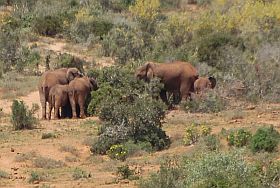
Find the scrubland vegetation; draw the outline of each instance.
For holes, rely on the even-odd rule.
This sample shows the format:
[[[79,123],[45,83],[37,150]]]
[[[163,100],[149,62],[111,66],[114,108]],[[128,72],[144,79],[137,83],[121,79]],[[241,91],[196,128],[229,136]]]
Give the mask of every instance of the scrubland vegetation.
[[[148,61],[165,63],[175,60],[191,62],[198,70],[200,76],[211,75],[217,77],[217,87],[199,98],[177,104],[175,96],[169,96],[169,101],[185,112],[220,117],[224,110],[231,110],[225,119],[233,120],[246,118],[247,115],[240,110],[234,111],[235,103],[241,102],[247,104],[280,103],[280,0],[197,0],[193,5],[187,0],[57,0],[11,0],[9,9],[5,11],[6,1],[0,0],[1,7],[0,22],[0,88],[17,96],[25,95],[36,88],[38,77],[46,68],[75,67],[88,75],[97,78],[99,90],[92,92],[87,102],[87,115],[100,118],[98,125],[91,121],[79,126],[86,127],[86,131],[98,129],[91,134],[86,134],[87,138],[84,142],[90,147],[89,152],[98,164],[98,155],[106,155],[117,164],[122,164],[115,168],[115,173],[123,179],[136,181],[135,185],[145,188],[158,187],[280,187],[279,140],[279,125],[274,127],[269,124],[243,125],[237,128],[222,124],[223,130],[217,133],[215,125],[198,118],[191,122],[185,118],[183,130],[177,130],[184,135],[179,137],[181,146],[191,148],[188,152],[164,158],[157,173],[148,174],[140,178],[126,162],[134,157],[145,157],[170,148],[174,140],[167,133],[165,126],[168,108],[161,100],[157,100],[162,84],[156,78],[149,83],[135,79],[134,74],[136,68]],[[59,54],[43,51],[37,45],[42,37],[50,37],[65,41],[72,45],[81,45],[94,52],[94,59],[109,57],[114,62],[113,66],[101,68],[95,65],[95,60],[89,62],[69,54]],[[12,106],[11,122],[14,130],[33,129],[40,125],[34,116],[38,107],[28,108],[23,102],[15,100]],[[18,155],[18,160],[32,162],[31,167],[49,170],[57,168],[66,168],[67,164],[60,160],[35,155]],[[60,146],[59,151],[73,156],[66,156],[65,161],[74,163],[79,161],[80,153],[74,146],[64,144]],[[78,167],[71,171],[71,179],[78,181],[82,179],[90,179],[91,175],[88,169]],[[47,173],[29,170],[30,178],[26,181],[33,183],[51,179]],[[39,138],[44,141],[52,141],[64,136],[53,132],[40,133]],[[0,169],[0,181],[8,178],[8,174]],[[1,98],[11,98],[11,96],[0,95]]]

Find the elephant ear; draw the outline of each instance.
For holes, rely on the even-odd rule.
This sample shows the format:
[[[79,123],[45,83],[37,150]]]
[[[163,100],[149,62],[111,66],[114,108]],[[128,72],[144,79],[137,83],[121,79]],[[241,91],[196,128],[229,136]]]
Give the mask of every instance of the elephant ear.
[[[215,88],[216,84],[216,79],[215,78],[210,76],[209,78],[208,76],[208,78],[211,83],[211,87],[212,89]]]
[[[97,90],[98,88],[96,80],[93,78],[89,78],[90,86],[90,90],[92,91],[93,90]]]
[[[150,80],[154,77],[154,67],[153,69],[154,65],[154,64],[150,62],[148,63],[146,63],[145,67],[146,65],[146,74],[147,80],[151,81]]]
[[[69,68],[67,71],[66,76],[69,82],[71,81],[76,77],[81,77],[82,75],[78,69],[76,68]]]

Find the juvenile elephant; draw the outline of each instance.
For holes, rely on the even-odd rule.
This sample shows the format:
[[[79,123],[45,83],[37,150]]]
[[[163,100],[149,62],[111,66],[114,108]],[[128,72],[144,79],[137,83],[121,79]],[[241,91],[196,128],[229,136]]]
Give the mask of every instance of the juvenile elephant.
[[[59,119],[57,118],[61,117],[59,113],[59,109],[65,107],[67,107],[70,102],[69,101],[68,90],[69,86],[68,84],[66,85],[57,84],[51,88],[49,92],[49,100],[48,98],[49,104],[49,115],[48,119],[50,120],[51,118],[51,114],[53,107],[54,109],[54,119]]]
[[[160,92],[160,96],[162,100],[166,103],[168,102],[167,100],[166,91],[170,92],[174,94],[179,94],[180,98],[179,100],[183,99],[187,99],[190,95],[190,94],[194,89],[194,83],[198,76],[197,70],[189,63],[185,62],[177,61],[170,63],[158,63],[148,62],[144,65],[140,67],[136,70],[135,76],[139,79],[142,79],[148,82],[154,77],[158,77],[164,85],[164,89]]]
[[[72,81],[69,84],[69,88],[68,92],[72,110],[73,118],[77,118],[78,117],[77,114],[76,108],[80,108],[78,109],[80,112],[80,116],[81,118],[85,118],[85,103],[86,99],[92,90],[97,90],[97,83],[95,79],[94,78],[90,78],[85,76],[85,77],[80,78],[76,78]]]
[[[216,84],[216,79],[213,77],[200,77],[195,81],[194,86],[194,90],[196,94],[200,93],[208,89],[212,89],[215,88]]]
[[[78,69],[76,68],[62,68],[55,70],[51,71],[47,71],[42,75],[38,85],[39,94],[40,96],[40,100],[42,108],[42,119],[46,119],[46,103],[48,102],[49,96],[49,92],[51,88],[57,84],[59,84],[63,85],[67,84],[76,77],[81,77],[82,75]]]

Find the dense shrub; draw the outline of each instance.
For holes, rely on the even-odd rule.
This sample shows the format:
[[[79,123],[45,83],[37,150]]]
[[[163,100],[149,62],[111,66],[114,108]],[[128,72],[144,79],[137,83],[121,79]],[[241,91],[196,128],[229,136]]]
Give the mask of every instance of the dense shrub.
[[[12,110],[11,121],[15,130],[28,129],[32,129],[37,122],[36,118],[34,116],[35,111],[39,109],[36,109],[34,105],[30,111],[26,105],[22,102],[24,101],[20,101],[14,100],[12,106]]]
[[[211,151],[218,151],[220,146],[220,141],[218,137],[216,135],[212,134],[213,135],[208,135],[201,138],[203,139],[199,142],[201,142],[207,147],[205,148]]]
[[[178,162],[172,165],[167,165],[165,164],[161,166],[160,170],[157,174],[153,174],[149,179],[141,182],[140,187],[150,188],[151,187],[199,187],[203,188],[210,187],[254,187],[259,185],[256,179],[255,173],[253,166],[246,162],[242,156],[239,152],[225,153],[220,153],[216,152],[206,153],[204,153],[186,157],[182,162],[178,164]]]
[[[201,97],[197,97],[190,101],[187,101],[181,104],[184,106],[184,111],[197,112],[209,113],[212,112],[219,112],[225,109],[226,103],[226,102],[222,97],[222,96],[214,91],[208,91],[206,94]]]
[[[100,3],[103,8],[112,10],[116,12],[120,12],[128,9],[130,5],[131,5],[136,1],[134,0],[99,0]]]
[[[258,129],[256,133],[252,136],[251,146],[251,150],[254,152],[264,151],[271,152],[275,151],[277,148],[280,138],[279,132],[273,128],[273,126],[269,127],[262,127]]]
[[[251,138],[251,134],[250,132],[245,130],[245,129],[242,128],[237,130],[234,131],[234,130],[230,132],[227,138],[228,142],[229,145],[232,146],[241,147],[245,146],[249,144]]]
[[[147,46],[144,41],[145,40],[143,34],[138,28],[132,27],[125,25],[120,25],[122,26],[114,27],[105,37],[104,35],[103,40],[101,43],[103,51],[103,55],[108,56],[114,57],[116,62],[120,63],[121,64],[125,64],[130,60],[135,60],[142,59],[147,49]]]
[[[100,135],[97,141],[92,147],[92,152],[104,154],[113,144],[120,144],[125,142],[131,140],[137,144],[139,142],[150,143],[154,151],[155,150],[160,150],[168,147],[170,143],[169,138],[161,128],[162,122],[165,112],[165,107],[162,102],[153,99],[144,83],[134,78],[129,69],[113,67],[102,70],[102,71],[97,74],[99,83],[99,91],[92,93],[92,99],[88,108],[89,113],[97,113],[104,122],[103,126],[102,124]]]
[[[56,59],[54,64],[54,68],[56,69],[59,68],[66,68],[75,67],[81,71],[82,72],[84,72],[84,68],[83,67],[85,63],[86,65],[86,62],[78,57],[65,53],[61,54],[59,54],[59,55]]]
[[[90,37],[95,37],[96,39],[100,39],[110,31],[113,26],[113,25],[110,20],[104,18],[99,15],[102,13],[100,13],[98,8],[94,7],[91,7],[94,9],[83,9],[79,10],[75,16],[76,18],[75,22],[71,25],[70,30],[70,37],[76,41],[79,42],[86,42],[89,38]]]

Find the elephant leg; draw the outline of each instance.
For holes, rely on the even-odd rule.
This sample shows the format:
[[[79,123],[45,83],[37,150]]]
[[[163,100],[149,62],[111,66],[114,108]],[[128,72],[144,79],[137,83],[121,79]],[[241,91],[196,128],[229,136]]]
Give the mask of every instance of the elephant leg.
[[[71,106],[72,110],[72,118],[77,118],[76,108],[76,104],[74,96],[73,95],[70,99]]]
[[[81,118],[85,118],[86,117],[85,114],[85,97],[83,96],[79,96],[79,100],[78,98],[79,101],[78,101],[80,112],[80,116]]]
[[[49,108],[48,119],[51,120],[51,115],[53,107],[50,103]]]
[[[186,83],[182,83],[180,88],[181,100],[183,100],[181,99],[187,100],[190,95],[191,84]]]
[[[55,112],[54,119],[59,119],[60,118],[59,115],[59,105],[55,104],[54,111]]]
[[[41,92],[40,95],[40,101],[42,109],[42,119],[45,120],[46,118],[46,101],[45,97]]]
[[[168,105],[168,101],[167,97],[166,90],[161,90],[160,92],[160,96],[163,102]]]

